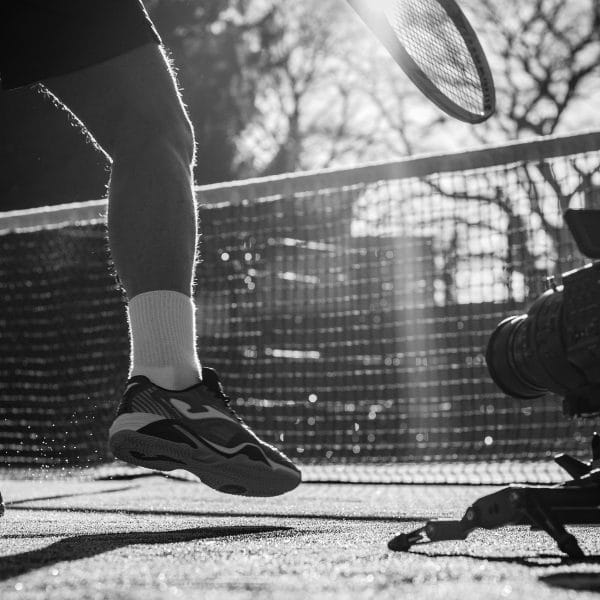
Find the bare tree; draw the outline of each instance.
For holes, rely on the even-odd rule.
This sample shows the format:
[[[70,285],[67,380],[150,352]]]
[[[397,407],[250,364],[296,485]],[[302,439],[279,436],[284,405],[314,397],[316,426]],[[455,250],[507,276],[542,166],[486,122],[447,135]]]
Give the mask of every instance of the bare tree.
[[[275,17],[270,25],[278,32],[264,48],[264,60],[256,105],[258,110],[239,139],[239,164],[243,174],[265,174],[330,166],[407,155],[418,149],[425,132],[433,131],[434,125],[447,120],[433,108],[426,106],[425,111],[418,92],[345,3],[335,0],[307,0],[301,3],[283,2],[258,2],[274,11]]]
[[[257,81],[256,110],[239,139],[239,166],[244,175],[264,174],[395,158],[420,152],[458,149],[474,145],[600,126],[600,113],[593,105],[600,100],[600,5],[594,0],[533,0],[526,2],[519,0],[463,0],[462,4],[479,33],[490,60],[497,87],[497,114],[484,125],[474,126],[455,122],[426,101],[343,2],[336,0],[308,0],[300,3],[269,0],[248,0],[273,13],[268,44],[263,44],[262,72]],[[530,223],[533,218],[549,239],[550,254],[568,256],[576,260],[568,234],[549,215],[565,209],[597,171],[599,166],[572,162],[570,168],[581,181],[573,187],[572,178],[561,179],[548,165],[522,167],[519,184],[528,202],[517,204],[493,184],[478,191],[449,189],[442,180],[432,192],[448,197],[448,202],[496,206],[503,218],[494,223],[478,224],[505,236],[508,295],[512,296],[512,276],[523,274],[528,295],[536,295],[544,266],[540,262]],[[444,259],[452,271],[461,242],[457,237],[444,251]],[[444,281],[450,297],[454,297],[451,281]]]
[[[600,111],[593,110],[593,102],[600,102],[600,5],[594,0],[539,0],[529,1],[464,0],[465,9],[478,30],[489,55],[498,88],[498,112],[486,125],[472,126],[456,122],[428,104],[347,6],[339,0],[307,0],[300,3],[269,0],[248,0],[273,15],[269,22],[271,37],[263,47],[263,62],[256,103],[258,109],[239,138],[239,163],[245,174],[271,173],[392,158],[427,151],[437,151],[534,135],[544,135],[576,128],[600,125]]]
[[[487,45],[496,79],[498,95],[498,114],[482,137],[488,138],[494,130],[509,139],[534,135],[546,135],[570,128],[600,124],[598,113],[593,104],[600,101],[600,5],[594,0],[575,0],[571,2],[560,0],[535,0],[531,2],[482,0],[469,0],[468,5]]]
[[[600,5],[593,0],[582,0],[566,3],[561,0],[536,0],[532,2],[481,0],[466,0],[465,4],[484,41],[496,80],[498,105],[496,116],[483,126],[471,128],[472,139],[482,143],[563,132],[579,128],[590,128],[600,126],[600,114],[594,107],[600,100]],[[560,260],[562,270],[576,266],[580,260],[573,241],[565,227],[552,216],[567,209],[574,200],[584,195],[586,203],[591,201],[600,165],[573,158],[567,168],[572,175],[557,174],[549,163],[521,166],[519,174],[520,185],[528,202],[516,207],[511,198],[492,190],[475,196],[436,186],[436,190],[450,198],[493,205],[500,209],[506,218],[498,223],[505,227],[507,276],[506,281],[510,298],[512,274],[521,273],[525,279],[526,294],[531,297],[539,293],[545,267],[541,266],[531,238],[535,233],[531,223],[533,218],[547,237],[549,248],[543,251]]]

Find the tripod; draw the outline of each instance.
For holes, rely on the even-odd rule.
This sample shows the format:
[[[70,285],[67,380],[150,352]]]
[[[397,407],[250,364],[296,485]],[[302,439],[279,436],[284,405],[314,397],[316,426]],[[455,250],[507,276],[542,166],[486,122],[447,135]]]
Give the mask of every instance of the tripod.
[[[592,440],[592,462],[586,463],[566,454],[557,455],[554,460],[573,478],[563,483],[552,486],[541,486],[513,484],[499,491],[478,499],[466,512],[461,520],[433,520],[415,531],[398,535],[389,541],[388,548],[395,551],[408,551],[413,545],[445,540],[464,540],[476,528],[493,529],[508,525],[526,525],[546,531],[557,543],[560,550],[572,558],[581,558],[585,556],[576,538],[565,529],[566,524],[600,524],[600,435],[594,433]]]

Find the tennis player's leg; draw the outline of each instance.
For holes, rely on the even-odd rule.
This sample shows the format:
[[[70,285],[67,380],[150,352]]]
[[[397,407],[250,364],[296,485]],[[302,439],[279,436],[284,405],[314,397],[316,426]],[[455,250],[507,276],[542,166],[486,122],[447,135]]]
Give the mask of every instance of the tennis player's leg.
[[[43,81],[44,86],[78,119],[96,144],[111,161],[108,219],[109,243],[117,274],[129,298],[129,315],[132,337],[132,375],[147,374],[157,384],[170,389],[181,389],[198,382],[201,378],[195,346],[194,307],[191,300],[193,272],[196,248],[196,211],[192,187],[192,170],[194,143],[192,129],[161,48],[156,44],[147,44],[125,54],[85,69]]]
[[[253,434],[234,413],[214,371],[201,368],[195,350],[195,309],[192,297],[193,272],[196,254],[196,212],[192,186],[194,147],[193,132],[164,53],[158,44],[147,44],[122,55],[84,69],[42,81],[45,88],[79,120],[86,131],[112,162],[109,189],[109,242],[117,273],[129,299],[128,310],[132,343],[131,378],[110,433],[110,444],[116,456],[135,464],[164,470],[187,468],[209,485],[224,492],[251,495],[276,495],[297,487],[301,475],[288,458]]]

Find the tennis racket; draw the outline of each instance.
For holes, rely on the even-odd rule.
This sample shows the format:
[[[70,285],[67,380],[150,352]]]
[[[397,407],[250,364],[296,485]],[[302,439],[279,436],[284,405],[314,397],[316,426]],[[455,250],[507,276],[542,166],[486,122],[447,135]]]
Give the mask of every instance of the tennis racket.
[[[489,118],[495,110],[495,89],[489,65],[476,34],[455,0],[346,0],[385,47],[396,62],[419,89],[442,110],[453,117],[469,123],[480,123]]]

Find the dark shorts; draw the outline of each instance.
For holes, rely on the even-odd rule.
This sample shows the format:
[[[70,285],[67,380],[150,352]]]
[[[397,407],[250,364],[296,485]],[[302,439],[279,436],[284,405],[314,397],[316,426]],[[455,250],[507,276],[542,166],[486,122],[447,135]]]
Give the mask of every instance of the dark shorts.
[[[162,43],[140,0],[0,0],[0,76],[2,89],[10,89],[38,82],[47,78],[72,72],[107,60],[149,43]]]

